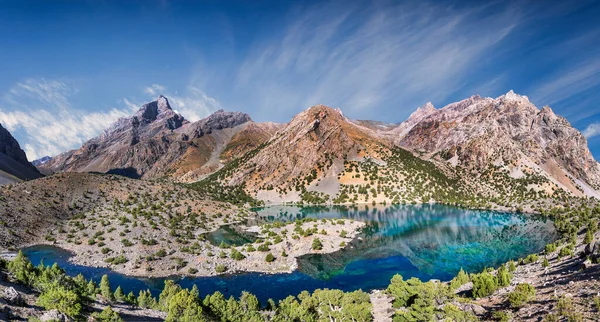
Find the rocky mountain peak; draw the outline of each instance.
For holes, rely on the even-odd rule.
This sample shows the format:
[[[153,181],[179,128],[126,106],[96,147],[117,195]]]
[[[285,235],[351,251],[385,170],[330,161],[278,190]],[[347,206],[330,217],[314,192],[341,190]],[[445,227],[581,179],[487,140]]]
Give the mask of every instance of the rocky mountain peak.
[[[137,111],[136,115],[139,119],[144,121],[151,122],[155,121],[160,115],[165,115],[168,117],[173,116],[170,114],[177,114],[172,109],[166,97],[160,95],[156,100],[142,105],[142,107]]]
[[[32,179],[40,177],[40,174],[36,168],[29,162],[25,153],[21,148],[18,142],[11,134],[11,133],[0,124],[0,170],[21,179]],[[0,183],[2,178],[0,173]]]
[[[503,95],[499,96],[496,100],[504,102],[513,102],[518,103],[531,104],[528,97],[524,95],[520,95],[516,93],[512,90],[510,90],[510,91]]]
[[[237,126],[252,121],[252,120],[248,114],[240,112],[227,112],[222,109],[221,108],[207,117],[191,124],[187,130],[187,135],[193,137],[200,137],[206,134],[210,134],[215,130],[220,130]]]
[[[407,122],[411,122],[411,123],[415,124],[426,117],[438,110],[435,108],[431,102],[427,102],[426,104],[418,108],[417,109],[416,111],[411,114],[407,120]]]

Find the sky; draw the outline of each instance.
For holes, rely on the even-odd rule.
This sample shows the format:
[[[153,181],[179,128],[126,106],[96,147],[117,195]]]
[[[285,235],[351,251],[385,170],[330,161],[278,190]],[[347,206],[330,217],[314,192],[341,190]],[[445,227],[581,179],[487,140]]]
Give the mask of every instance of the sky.
[[[565,117],[587,137],[592,153],[600,160],[600,22],[600,2],[596,1],[314,1],[212,1],[126,0],[52,1],[0,0],[0,123],[14,135],[31,160],[77,148],[121,117],[129,116],[143,104],[162,94],[168,97],[173,107],[193,122],[219,109],[247,112],[255,121],[287,122],[297,113],[318,103],[341,108],[345,115],[354,119],[370,119],[393,123],[403,122],[416,108],[430,101],[438,108],[473,95],[497,97],[511,90],[528,97],[539,107],[549,104],[557,114]]]

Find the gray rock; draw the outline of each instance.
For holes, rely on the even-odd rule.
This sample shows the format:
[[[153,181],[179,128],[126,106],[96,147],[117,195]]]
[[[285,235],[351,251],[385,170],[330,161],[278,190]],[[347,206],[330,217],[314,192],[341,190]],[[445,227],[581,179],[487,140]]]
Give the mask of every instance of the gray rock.
[[[2,294],[2,298],[4,299],[10,304],[20,306],[24,306],[25,302],[21,294],[12,287],[8,287],[6,288],[5,288]]]
[[[457,301],[453,301],[451,304],[457,307],[462,311],[471,313],[476,315],[480,315],[486,313],[486,310],[481,306],[476,304],[470,303],[461,303]]]
[[[60,322],[68,322],[72,321],[69,317],[55,309],[53,310],[47,311],[40,317],[40,321],[43,322],[57,321]]]

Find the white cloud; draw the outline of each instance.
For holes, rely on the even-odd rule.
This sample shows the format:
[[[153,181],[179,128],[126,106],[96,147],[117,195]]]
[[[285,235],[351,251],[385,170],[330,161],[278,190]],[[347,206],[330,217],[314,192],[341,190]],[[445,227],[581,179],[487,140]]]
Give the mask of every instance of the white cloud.
[[[588,126],[582,133],[587,139],[600,135],[600,123],[593,123],[589,125]]]
[[[344,2],[309,8],[300,14],[295,13],[290,24],[282,34],[258,46],[242,64],[236,78],[236,91],[245,91],[247,100],[259,106],[268,115],[288,109],[296,110],[320,103],[341,107],[346,110],[353,110],[357,113],[386,104],[410,109],[427,100],[443,100],[462,87],[478,60],[511,33],[522,17],[518,9],[510,6],[502,9],[492,10],[495,14],[483,14],[487,7],[457,8],[433,5],[425,2],[411,2],[385,7],[379,6],[367,11]]]
[[[13,86],[0,100],[0,122],[14,135],[19,134],[18,139],[31,160],[47,155],[53,156],[65,151],[78,147],[84,142],[99,133],[120,117],[124,117],[131,113],[131,109],[123,108],[113,108],[105,112],[91,112],[73,108],[70,103],[70,98],[76,91],[65,83],[57,80],[28,79]]]
[[[144,91],[146,93],[153,96],[156,96],[166,91],[166,87],[161,85],[156,84],[152,84],[151,86],[145,88]]]

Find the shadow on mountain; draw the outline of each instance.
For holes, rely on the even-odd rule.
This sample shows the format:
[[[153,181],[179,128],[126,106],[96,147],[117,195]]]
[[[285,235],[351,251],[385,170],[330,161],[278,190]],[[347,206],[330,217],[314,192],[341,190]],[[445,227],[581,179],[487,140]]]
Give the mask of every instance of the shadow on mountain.
[[[138,173],[137,169],[136,169],[132,167],[128,167],[126,168],[118,168],[112,169],[106,172],[106,174],[112,174],[119,175],[127,177],[134,179],[140,179],[142,175]]]

